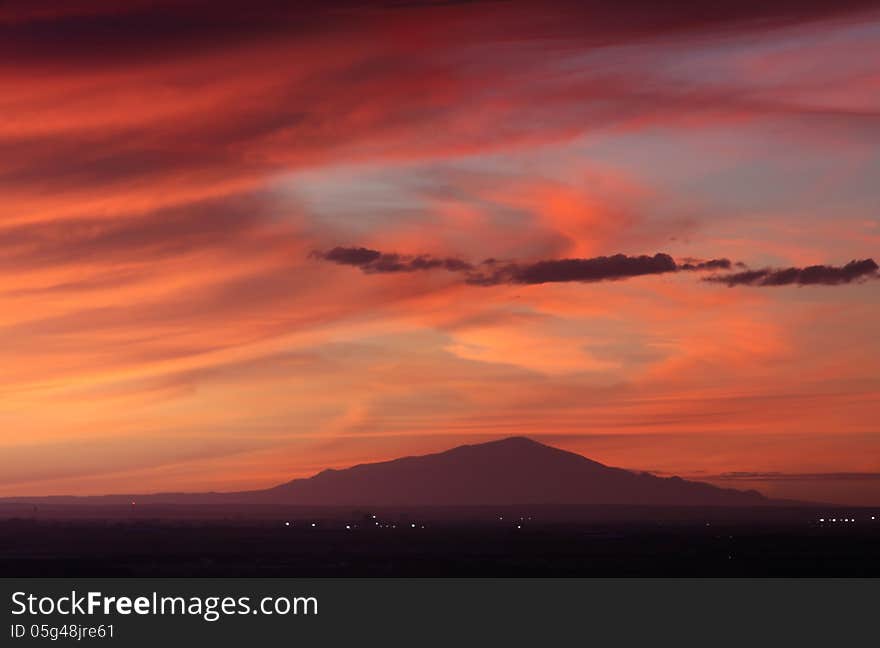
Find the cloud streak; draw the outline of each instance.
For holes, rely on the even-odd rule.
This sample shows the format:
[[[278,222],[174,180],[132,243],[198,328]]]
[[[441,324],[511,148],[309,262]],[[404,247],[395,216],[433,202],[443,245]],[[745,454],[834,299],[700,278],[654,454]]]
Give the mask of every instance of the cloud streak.
[[[731,268],[733,264],[729,259],[692,260],[679,264],[669,254],[635,255],[616,254],[609,256],[540,260],[533,262],[515,262],[490,259],[474,264],[455,257],[437,257],[429,255],[405,255],[390,253],[363,247],[335,247],[325,252],[315,251],[311,257],[342,265],[357,267],[367,274],[402,273],[438,269],[464,274],[466,283],[481,286],[512,284],[528,285],[550,283],[614,281],[640,276],[689,271],[701,271]]]
[[[669,254],[659,253],[652,256],[645,255],[631,256],[620,254],[587,258],[575,258],[552,260],[543,260],[532,263],[509,263],[496,267],[495,263],[484,264],[489,270],[468,278],[468,282],[479,285],[514,284],[536,284],[566,282],[592,282],[623,279],[640,276],[676,272],[679,267]]]
[[[500,261],[491,258],[475,264],[453,257],[439,257],[428,255],[405,255],[361,247],[345,247],[337,246],[325,252],[313,251],[311,257],[337,264],[356,267],[366,274],[407,273],[439,269],[464,275],[466,283],[479,286],[489,286],[509,284],[528,285],[551,283],[615,281],[642,276],[682,272],[706,272],[729,271],[735,266],[747,268],[744,264],[724,258],[703,260],[688,259],[678,262],[665,252],[652,255],[633,255],[619,254],[586,258],[547,259],[530,262]],[[731,287],[740,285],[766,287],[793,285],[842,285],[865,279],[878,277],[878,264],[872,258],[850,262],[843,266],[814,265],[802,268],[794,267],[775,269],[768,268],[756,270],[748,269],[728,274],[714,274],[702,280],[709,282],[724,284]]]
[[[830,286],[848,284],[852,282],[877,276],[878,265],[872,258],[861,260],[854,260],[841,267],[824,265],[813,265],[802,268],[794,267],[779,269],[771,269],[747,270],[728,275],[722,275],[706,277],[705,281],[721,283],[731,287],[744,285],[745,286],[771,287],[793,285],[823,285]]]
[[[452,272],[470,272],[474,270],[474,266],[462,260],[450,257],[444,258],[425,255],[406,256],[394,253],[383,253],[377,250],[361,247],[336,247],[326,252],[312,252],[311,257],[325,260],[333,263],[358,267],[367,274],[382,273],[402,273],[422,271],[436,269],[442,269]]]

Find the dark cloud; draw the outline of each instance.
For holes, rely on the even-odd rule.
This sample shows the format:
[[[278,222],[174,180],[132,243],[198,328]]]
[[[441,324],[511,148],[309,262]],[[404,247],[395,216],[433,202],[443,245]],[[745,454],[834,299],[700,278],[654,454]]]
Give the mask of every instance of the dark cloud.
[[[343,265],[348,265],[358,267],[365,273],[400,273],[422,271],[436,269],[442,269],[451,272],[467,272],[473,270],[473,265],[456,258],[445,258],[428,255],[402,255],[394,253],[383,253],[377,250],[361,247],[336,247],[326,252],[314,251],[312,257]]]
[[[336,247],[325,252],[313,252],[312,257],[339,264],[358,267],[365,273],[389,273],[410,272],[437,269],[464,274],[466,283],[485,286],[505,284],[536,284],[562,282],[592,282],[624,279],[633,277],[682,271],[729,269],[733,263],[726,259],[716,259],[704,261],[691,260],[687,263],[680,265],[668,254],[630,256],[622,254],[589,258],[578,258],[543,260],[525,263],[487,259],[477,265],[452,257],[436,257],[429,255],[408,256],[361,247]]]
[[[463,274],[466,282],[473,285],[488,286],[506,284],[536,284],[566,282],[592,282],[618,280],[634,277],[679,272],[717,271],[730,270],[734,267],[745,268],[744,264],[724,258],[706,260],[690,258],[677,262],[667,253],[631,256],[622,254],[589,258],[553,259],[530,262],[500,261],[491,257],[476,265],[453,257],[437,257],[429,255],[404,255],[360,247],[336,247],[326,252],[312,252],[313,257],[338,264],[359,267],[364,273],[403,273],[439,269]],[[707,277],[703,280],[732,286],[837,285],[850,283],[863,278],[878,277],[878,264],[872,259],[852,261],[841,267],[819,265],[797,268],[746,270],[729,274],[718,274]]]
[[[741,285],[752,286],[817,285],[834,285],[847,284],[857,280],[877,275],[878,264],[871,258],[862,260],[854,260],[841,267],[822,265],[815,265],[802,268],[793,267],[778,269],[767,268],[758,270],[747,270],[733,274],[712,276],[704,279],[706,281],[721,283],[732,287]]]
[[[382,257],[382,253],[376,250],[360,247],[347,248],[343,247],[336,247],[324,253],[318,252],[313,252],[313,257],[322,259],[344,265],[350,265],[363,267],[372,263]]]
[[[496,267],[495,263],[486,264],[488,271],[475,274],[468,279],[469,283],[481,285],[510,284],[537,284],[559,282],[590,282],[621,279],[644,275],[674,272],[678,269],[676,262],[667,254],[659,253],[652,256],[643,255],[631,256],[620,254],[590,258],[577,258],[553,260],[544,260],[526,264],[511,263]]]
[[[687,271],[710,270],[729,270],[734,264],[727,258],[718,259],[702,260],[689,258],[684,260],[679,266],[679,270]],[[738,263],[737,265],[743,265]]]

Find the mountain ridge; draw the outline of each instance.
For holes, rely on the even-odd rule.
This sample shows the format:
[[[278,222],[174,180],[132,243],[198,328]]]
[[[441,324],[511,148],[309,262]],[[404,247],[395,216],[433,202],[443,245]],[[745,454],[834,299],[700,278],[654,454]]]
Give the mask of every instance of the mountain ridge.
[[[296,479],[263,491],[267,498],[289,499],[297,503],[331,505],[492,505],[524,504],[535,505],[600,505],[604,504],[633,505],[754,505],[770,501],[756,491],[740,491],[674,477],[662,477],[604,465],[581,455],[541,443],[526,437],[508,437],[486,443],[463,445],[433,454],[404,457],[381,462],[360,464],[341,470],[325,470],[311,477]]]
[[[266,489],[234,492],[170,493],[83,496],[62,496],[2,498],[3,502],[125,503],[132,502],[182,504],[243,503],[316,506],[446,506],[537,505],[710,506],[756,506],[775,504],[757,491],[742,491],[675,477],[664,477],[607,466],[581,455],[544,444],[527,437],[515,436],[482,443],[457,446],[437,453],[401,457],[379,462],[357,464],[343,469],[325,469],[309,477],[294,479]]]

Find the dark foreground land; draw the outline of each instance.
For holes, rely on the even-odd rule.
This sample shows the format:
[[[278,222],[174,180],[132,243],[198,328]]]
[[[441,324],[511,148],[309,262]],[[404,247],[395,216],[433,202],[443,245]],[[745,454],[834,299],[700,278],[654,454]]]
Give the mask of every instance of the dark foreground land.
[[[424,576],[665,576],[670,577],[703,576],[880,576],[880,511],[796,508],[789,510],[614,509],[579,511],[473,510],[389,511],[295,510],[237,513],[215,518],[203,511],[201,520],[187,511],[77,511],[62,515],[60,511],[0,511],[0,573],[7,577],[94,576],[262,576],[277,577]]]

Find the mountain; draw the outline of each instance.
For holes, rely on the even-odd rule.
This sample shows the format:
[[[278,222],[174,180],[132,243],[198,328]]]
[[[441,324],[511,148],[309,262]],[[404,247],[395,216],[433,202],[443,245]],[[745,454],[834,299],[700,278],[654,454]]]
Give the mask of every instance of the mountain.
[[[756,491],[739,491],[674,477],[666,478],[606,466],[577,454],[549,446],[524,437],[512,437],[481,444],[459,446],[443,452],[359,465],[341,470],[327,469],[309,478],[297,479],[267,490],[218,493],[164,493],[145,495],[114,495],[87,497],[60,496],[4,498],[0,503],[25,505],[50,504],[61,506],[117,506],[165,505],[199,507],[206,505],[263,506],[287,505],[298,506],[452,507],[498,505],[504,506],[537,505],[585,506],[598,505],[651,506],[753,506],[780,503],[766,498]]]
[[[705,483],[684,480],[677,477],[666,478],[609,467],[581,456],[522,437],[511,438],[475,445],[464,445],[440,453],[359,465],[343,470],[326,470],[310,478],[298,479],[254,495],[259,499],[301,505],[449,506],[475,505],[586,505],[749,506],[770,503],[759,492],[724,489]]]

